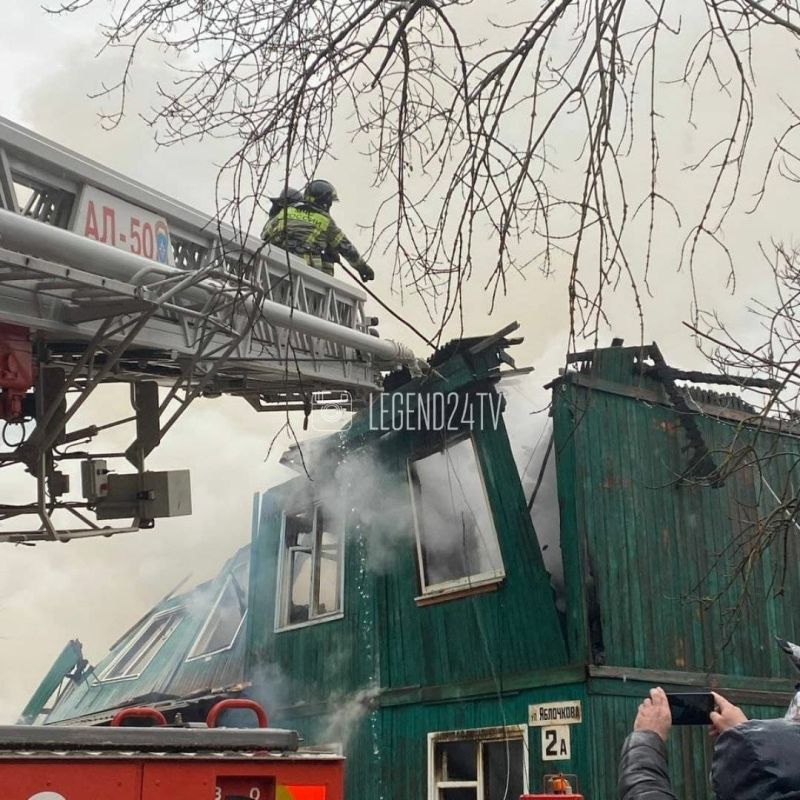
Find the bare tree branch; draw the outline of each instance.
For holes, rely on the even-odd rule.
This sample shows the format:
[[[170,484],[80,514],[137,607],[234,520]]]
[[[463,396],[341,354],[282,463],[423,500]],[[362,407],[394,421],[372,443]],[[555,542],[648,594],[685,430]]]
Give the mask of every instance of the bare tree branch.
[[[372,251],[390,258],[397,289],[417,292],[440,327],[460,315],[464,282],[477,277],[493,303],[513,272],[568,270],[571,337],[598,338],[605,296],[623,280],[631,287],[641,325],[640,287],[646,287],[661,214],[668,225],[686,226],[681,261],[692,277],[701,244],[714,243],[729,261],[729,285],[735,285],[735,261],[722,236],[724,223],[741,189],[754,121],[752,54],[756,32],[769,28],[778,31],[792,53],[800,36],[800,0],[703,0],[695,5],[654,0],[540,0],[522,7],[510,0],[486,8],[463,0],[125,0],[116,4],[103,31],[107,48],[124,48],[128,55],[119,80],[101,89],[119,102],[105,122],[117,125],[126,111],[127,89],[145,41],[175,58],[174,79],[158,87],[159,101],[149,118],[163,144],[199,137],[231,137],[231,154],[218,187],[218,213],[246,230],[268,185],[287,182],[290,175],[314,176],[344,137],[372,163],[376,210],[368,228]],[[697,94],[709,81],[727,100],[726,116],[716,121],[720,138],[688,169],[696,183],[695,208],[670,195],[661,183],[660,91],[675,72],[684,91],[689,125],[696,124]],[[775,152],[766,167],[760,200],[772,170],[794,181],[800,174],[792,147],[797,120],[774,136]],[[646,117],[649,176],[638,183],[625,159],[640,158],[635,131]],[[631,223],[640,210],[648,214],[645,252],[633,255]],[[94,0],[61,0],[54,13],[79,12]],[[488,20],[475,33],[477,18]],[[488,240],[495,256],[486,259]],[[694,291],[695,314],[701,302]]]

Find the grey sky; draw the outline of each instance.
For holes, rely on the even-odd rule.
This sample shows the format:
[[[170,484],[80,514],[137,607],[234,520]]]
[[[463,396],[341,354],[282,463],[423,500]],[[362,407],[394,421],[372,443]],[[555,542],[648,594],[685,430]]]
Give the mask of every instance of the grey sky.
[[[245,403],[223,400],[198,402],[150,459],[152,469],[189,467],[192,471],[194,516],[158,523],[157,529],[115,539],[28,548],[0,547],[0,722],[12,720],[67,638],[80,637],[89,659],[98,660],[115,637],[189,572],[195,581],[208,577],[250,534],[251,495],[288,475],[275,461],[289,439],[282,438],[269,462],[263,460],[279,419],[253,413]],[[216,166],[227,154],[225,141],[196,142],[179,148],[155,149],[151,131],[134,112],[116,131],[103,131],[96,117],[102,102],[86,97],[119,62],[118,54],[95,59],[101,41],[93,25],[106,4],[76,17],[60,18],[45,15],[36,3],[0,0],[0,114],[200,209],[213,210]],[[519,364],[535,364],[538,373],[508,391],[518,450],[535,445],[542,423],[527,416],[529,408],[544,406],[547,397],[540,387],[555,374],[565,347],[568,322],[565,271],[548,278],[531,269],[525,276],[511,275],[508,295],[500,298],[490,318],[482,279],[478,274],[465,292],[467,334],[490,333],[514,319],[521,321],[525,342],[514,354]],[[774,232],[790,240],[794,227],[795,186],[777,183],[773,194],[755,216],[735,208],[727,244],[745,255],[735,298],[721,288],[728,270],[718,250],[704,251],[697,277],[703,306],[714,307],[742,328],[748,327],[744,300],[768,284],[768,274],[757,255],[756,241]],[[689,318],[689,276],[676,272],[682,235],[666,225],[660,233],[650,283],[652,295],[644,297],[645,341],[658,340],[668,360],[689,367],[701,361],[680,321]],[[337,185],[341,201],[335,209],[338,224],[358,243],[358,226],[371,212],[369,167],[342,135],[323,175]],[[706,139],[708,128],[690,129],[668,98],[662,111],[666,132],[662,156],[667,184],[691,206],[691,176],[680,170]],[[610,323],[601,343],[617,335],[636,342],[640,335],[629,289],[623,282],[605,307]],[[153,54],[153,61],[140,64],[133,85],[131,112],[148,108],[156,79],[166,73]],[[764,57],[765,82],[791,94],[795,66],[774,62]],[[419,347],[412,334],[377,309],[382,335]],[[425,332],[434,329],[418,299],[407,295],[403,312]],[[387,278],[378,255],[371,262],[378,276],[374,287],[397,308],[399,297],[390,297]],[[712,125],[718,111],[716,93],[710,93],[702,121]],[[762,113],[778,115],[781,111],[769,100]],[[485,258],[492,264],[493,246],[487,236]],[[455,321],[447,333],[459,335]]]

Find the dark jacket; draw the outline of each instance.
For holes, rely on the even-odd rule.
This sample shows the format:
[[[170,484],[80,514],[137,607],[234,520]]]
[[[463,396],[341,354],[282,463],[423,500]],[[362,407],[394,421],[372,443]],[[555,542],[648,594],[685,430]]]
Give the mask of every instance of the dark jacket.
[[[752,720],[732,728],[720,735],[716,743],[712,765],[712,783],[719,800],[800,800],[800,723],[778,719],[765,721]]]
[[[677,800],[676,795],[672,792],[670,780],[667,771],[667,757],[665,743],[656,733],[649,731],[634,731],[626,739],[621,752],[619,768],[618,791],[620,800]]]
[[[752,720],[730,729],[720,735],[716,742],[712,764],[712,782],[717,800],[800,800],[800,723],[778,719],[768,721]],[[648,730],[631,733],[624,743],[620,759],[618,788],[620,800],[676,800],[667,771],[666,746],[658,735]]]

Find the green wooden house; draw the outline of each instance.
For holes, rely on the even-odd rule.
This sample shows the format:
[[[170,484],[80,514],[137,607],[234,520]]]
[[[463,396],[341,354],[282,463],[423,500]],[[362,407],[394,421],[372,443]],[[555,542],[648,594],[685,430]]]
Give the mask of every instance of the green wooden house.
[[[509,339],[492,337],[457,341],[436,353],[429,376],[395,380],[349,427],[285,459],[296,464],[299,477],[258,497],[250,555],[249,599],[239,663],[245,691],[266,704],[272,724],[299,729],[309,744],[342,750],[347,756],[346,789],[348,800],[505,800],[540,789],[547,773],[574,773],[584,797],[599,800],[615,797],[617,756],[640,699],[652,685],[696,689],[714,686],[755,716],[782,715],[790,697],[793,677],[772,637],[798,638],[797,525],[784,514],[772,515],[770,529],[759,525],[794,486],[798,447],[793,431],[770,422],[753,425],[753,411],[738,398],[686,388],[680,374],[668,368],[657,348],[612,347],[571,356],[567,370],[551,383],[553,439],[549,452],[556,470],[560,552],[534,525],[504,425],[498,383],[508,359]],[[708,798],[709,743],[703,729],[683,729],[671,738],[672,768],[679,797]],[[177,665],[187,661],[189,635],[163,647]],[[57,704],[50,721],[76,715]],[[764,531],[780,533],[762,548]]]

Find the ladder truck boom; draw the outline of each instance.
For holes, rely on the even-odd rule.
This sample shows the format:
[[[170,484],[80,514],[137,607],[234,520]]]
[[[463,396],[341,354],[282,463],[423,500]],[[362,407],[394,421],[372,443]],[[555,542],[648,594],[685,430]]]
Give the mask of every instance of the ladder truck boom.
[[[7,449],[0,449],[0,466],[21,466],[36,482],[35,502],[0,502],[0,541],[17,543],[104,536],[151,527],[155,518],[191,513],[188,472],[147,472],[144,460],[197,396],[240,396],[258,411],[305,411],[345,400],[348,407],[364,406],[381,387],[384,373],[403,366],[417,372],[423,366],[405,345],[378,337],[375,318],[366,315],[364,289],[311,268],[301,260],[207,216],[0,117],[0,435]],[[72,430],[69,424],[97,387],[113,382],[130,384],[132,412],[111,423]],[[135,421],[136,437],[124,452],[69,448],[80,442],[94,443],[105,429]],[[71,496],[69,466],[79,459],[82,498]],[[8,522],[33,519],[33,527],[7,530]],[[136,470],[125,474],[113,466],[121,458]],[[130,518],[129,524],[107,525],[106,521]]]

